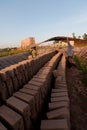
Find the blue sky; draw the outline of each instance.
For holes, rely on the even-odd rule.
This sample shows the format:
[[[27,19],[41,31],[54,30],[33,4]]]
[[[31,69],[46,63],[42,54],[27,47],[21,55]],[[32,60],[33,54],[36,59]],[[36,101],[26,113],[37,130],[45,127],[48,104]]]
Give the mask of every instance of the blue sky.
[[[85,33],[87,33],[87,0],[0,0],[0,48],[7,47],[19,47],[21,44],[21,40],[31,36],[35,37],[35,39],[37,43],[52,37],[57,36],[72,36],[73,31],[76,35],[77,36],[81,35],[81,36]]]

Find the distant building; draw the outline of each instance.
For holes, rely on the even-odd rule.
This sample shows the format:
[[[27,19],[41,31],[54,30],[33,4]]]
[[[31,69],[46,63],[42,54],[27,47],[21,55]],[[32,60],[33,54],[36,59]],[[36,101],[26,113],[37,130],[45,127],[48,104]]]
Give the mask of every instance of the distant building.
[[[21,41],[21,48],[24,49],[29,49],[34,46],[35,46],[35,38],[34,37],[31,37],[27,38]]]
[[[63,41],[59,41],[59,42],[54,43],[49,46],[54,47],[61,47],[68,46],[68,44],[67,43]],[[70,43],[73,47],[74,45],[74,40],[70,40]]]

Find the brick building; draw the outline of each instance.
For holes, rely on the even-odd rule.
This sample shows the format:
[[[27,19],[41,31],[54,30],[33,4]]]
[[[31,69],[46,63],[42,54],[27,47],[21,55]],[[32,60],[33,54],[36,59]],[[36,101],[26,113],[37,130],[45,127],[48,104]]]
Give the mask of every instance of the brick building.
[[[35,45],[35,38],[33,37],[29,37],[21,41],[21,48],[24,49],[29,49]]]

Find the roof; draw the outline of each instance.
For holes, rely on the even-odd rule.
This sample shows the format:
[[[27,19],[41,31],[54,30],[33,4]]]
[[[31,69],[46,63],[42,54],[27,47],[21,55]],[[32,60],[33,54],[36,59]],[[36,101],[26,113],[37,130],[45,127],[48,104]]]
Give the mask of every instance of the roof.
[[[63,36],[56,36],[58,37],[53,37],[42,42],[41,43],[47,42],[50,41],[63,41],[67,40],[67,38],[67,37]],[[74,38],[70,37],[68,37],[69,41],[70,40],[76,40]]]

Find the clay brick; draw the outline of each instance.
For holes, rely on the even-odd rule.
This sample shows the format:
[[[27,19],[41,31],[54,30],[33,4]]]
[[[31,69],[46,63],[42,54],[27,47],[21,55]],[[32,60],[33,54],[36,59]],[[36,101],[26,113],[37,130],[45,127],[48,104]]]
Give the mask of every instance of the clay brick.
[[[67,92],[62,92],[58,93],[51,93],[51,97],[56,98],[54,97],[59,97],[68,96]]]
[[[42,74],[38,74],[32,77],[43,79],[48,79],[48,77],[45,73],[44,75]]]
[[[22,116],[17,113],[8,107],[4,105],[0,107],[0,117],[5,123],[6,124],[11,128],[9,129],[18,130],[24,130],[24,126]]]
[[[59,97],[51,98],[51,102],[56,102],[65,101],[69,102],[69,98],[66,96],[62,96],[64,97]]]
[[[64,83],[62,82],[58,82],[58,84],[56,80],[55,85],[60,86],[67,87],[67,85],[64,81]]]
[[[68,91],[67,88],[57,89],[53,88],[55,89],[52,89],[52,93],[55,93],[66,92]]]
[[[1,100],[4,101],[9,97],[8,89],[7,88],[6,84],[2,81],[0,79],[0,92]]]
[[[23,116],[25,129],[28,130],[30,130],[31,126],[31,122],[30,117],[31,116],[30,109],[29,105],[21,100],[12,96],[12,97],[7,100],[6,102],[8,106],[9,106]]]
[[[56,120],[42,120],[41,123],[41,130],[69,130],[69,128],[68,124],[67,119],[60,119]]]
[[[0,121],[0,130],[7,130],[7,129]]]
[[[33,77],[32,80],[38,82],[46,82],[46,79],[42,79],[35,77]]]
[[[3,82],[5,82],[6,85],[8,90],[9,95],[10,97],[13,93],[14,92],[12,80],[9,75],[5,72],[4,71],[3,69],[0,73],[0,76]]]
[[[22,84],[22,79],[23,81],[22,76],[19,70],[19,69],[18,65],[15,70],[15,74],[18,80],[19,88],[21,88]]]
[[[25,102],[29,104],[32,118],[35,118],[36,114],[35,105],[35,101],[34,96],[23,93],[19,92],[15,92],[17,93],[14,93],[14,96]]]
[[[20,93],[21,92],[34,96],[35,102],[35,107],[36,111],[40,111],[37,109],[39,109],[40,101],[40,99],[38,91],[33,90],[25,88],[21,88],[23,89],[20,89]]]
[[[22,84],[25,84],[27,80],[26,81],[26,77],[25,73],[25,71],[26,73],[24,64],[21,64],[19,63],[17,68],[19,72],[21,77],[19,78],[22,79]]]
[[[62,101],[64,102],[57,102],[49,103],[49,111],[53,110],[64,107],[69,107],[69,103],[66,101]]]
[[[29,84],[27,84],[23,86],[23,88],[27,88],[33,90],[40,91],[40,87],[36,86],[31,84],[32,85]]]
[[[53,110],[49,112],[47,112],[47,118],[50,119],[58,119],[65,118],[69,120],[70,116],[69,113],[69,109],[66,107],[62,107],[64,108],[58,108],[60,109]]]
[[[55,88],[67,88],[67,86],[65,85],[61,85],[57,84],[56,86],[55,84]]]
[[[39,98],[40,100],[40,104],[43,104],[41,103],[42,101],[41,88],[37,86],[28,84],[27,84],[22,87],[24,88],[28,88],[26,89],[37,91],[38,93]]]
[[[18,80],[15,74],[16,64],[15,66],[13,65],[9,67],[8,66],[6,72],[10,77],[12,80],[14,91],[17,91],[19,88]]]
[[[46,87],[44,83],[38,82],[31,80],[27,83],[30,85],[33,84],[31,85],[35,85],[39,87],[40,87],[42,96],[43,98],[44,99],[46,92],[45,86]]]

